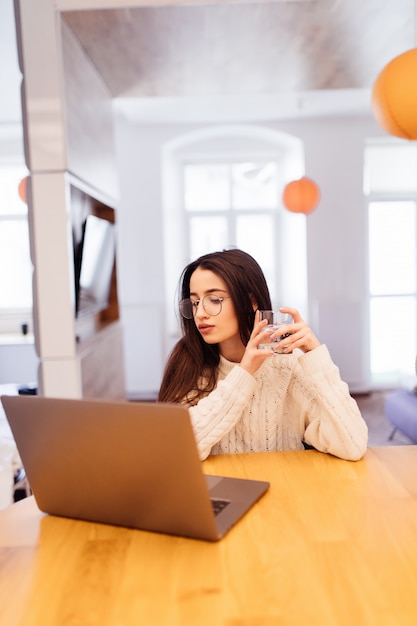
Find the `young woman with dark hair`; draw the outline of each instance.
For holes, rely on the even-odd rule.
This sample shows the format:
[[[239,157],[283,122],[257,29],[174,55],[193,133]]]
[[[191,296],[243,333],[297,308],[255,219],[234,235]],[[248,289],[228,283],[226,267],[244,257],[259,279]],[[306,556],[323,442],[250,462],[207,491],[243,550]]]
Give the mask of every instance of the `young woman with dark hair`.
[[[233,453],[302,449],[306,445],[348,460],[358,460],[364,455],[367,445],[367,427],[356,404],[331,357],[325,345],[321,345],[309,326],[294,308],[281,308],[282,312],[291,314],[295,322],[274,332],[269,339],[281,337],[279,354],[258,348],[265,339],[267,319],[261,321],[258,311],[272,309],[268,287],[260,265],[248,254],[236,248],[204,255],[188,265],[182,273],[180,310],[183,335],[174,348],[166,365],[158,400],[188,405],[199,452],[202,460],[210,454]]]

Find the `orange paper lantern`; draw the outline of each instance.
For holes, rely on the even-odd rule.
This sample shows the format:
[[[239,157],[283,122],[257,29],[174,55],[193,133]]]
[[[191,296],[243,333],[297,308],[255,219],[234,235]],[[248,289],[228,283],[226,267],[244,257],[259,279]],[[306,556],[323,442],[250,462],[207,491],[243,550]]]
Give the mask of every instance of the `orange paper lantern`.
[[[373,86],[371,103],[374,116],[377,122],[390,134],[404,139],[413,140],[417,139],[417,47],[396,57],[388,63],[378,76]]]
[[[21,199],[24,203],[27,203],[27,196],[26,189],[28,177],[24,177],[20,182],[18,186],[18,194]]]
[[[311,213],[316,207],[320,199],[320,190],[317,184],[311,179],[306,177],[302,177],[287,184],[284,189],[282,197],[282,201],[285,207],[291,212],[307,214]]]

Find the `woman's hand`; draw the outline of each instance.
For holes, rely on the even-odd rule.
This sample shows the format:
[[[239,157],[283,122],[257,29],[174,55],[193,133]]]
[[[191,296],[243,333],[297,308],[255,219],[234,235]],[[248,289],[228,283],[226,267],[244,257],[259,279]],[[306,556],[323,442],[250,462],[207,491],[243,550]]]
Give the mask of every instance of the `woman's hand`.
[[[265,327],[268,325],[268,320],[265,319],[260,321],[260,312],[256,310],[254,326],[241,361],[240,366],[251,374],[254,374],[262,364],[266,357],[267,358],[273,356],[273,353],[267,350],[263,350],[259,349],[259,344],[266,341]]]
[[[279,353],[289,354],[296,348],[300,349],[305,352],[309,352],[321,344],[312,331],[310,327],[302,318],[297,309],[283,307],[279,309],[283,313],[288,313],[294,318],[294,323],[283,326],[278,330],[268,335],[268,342],[288,333],[288,337],[283,338],[279,343]],[[251,374],[254,374],[262,364],[265,359],[274,355],[274,352],[267,350],[259,349],[259,344],[266,341],[265,328],[268,324],[267,320],[259,321],[260,315],[258,310],[255,317],[254,327],[244,353],[240,366]]]
[[[272,340],[288,333],[290,335],[282,339],[279,343],[279,351],[285,353],[290,353],[297,348],[305,352],[309,352],[320,345],[320,343],[308,324],[304,321],[297,310],[291,308],[283,307],[279,309],[283,313],[289,313],[294,318],[294,323],[282,327],[271,335]]]

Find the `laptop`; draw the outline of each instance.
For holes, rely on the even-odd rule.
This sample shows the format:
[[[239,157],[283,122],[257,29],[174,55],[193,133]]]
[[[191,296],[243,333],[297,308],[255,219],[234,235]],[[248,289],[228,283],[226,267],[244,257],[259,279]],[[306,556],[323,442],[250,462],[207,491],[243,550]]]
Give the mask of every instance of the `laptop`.
[[[204,475],[199,457],[187,408],[179,405],[161,403],[51,398],[36,396],[2,396],[1,400],[38,507],[44,512],[54,515],[212,541],[218,541],[251,507],[269,489],[269,483],[264,481]]]

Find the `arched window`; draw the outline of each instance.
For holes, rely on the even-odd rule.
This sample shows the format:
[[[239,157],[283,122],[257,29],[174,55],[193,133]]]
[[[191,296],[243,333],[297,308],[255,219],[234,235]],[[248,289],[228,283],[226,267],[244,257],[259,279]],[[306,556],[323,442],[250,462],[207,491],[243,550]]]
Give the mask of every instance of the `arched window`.
[[[284,304],[306,310],[307,292],[305,216],[291,214],[283,208],[281,201],[282,191],[286,183],[304,174],[304,159],[302,142],[298,139],[273,130],[254,126],[220,126],[195,131],[176,138],[163,147],[163,165],[164,241],[167,299],[173,306],[168,306],[168,330],[173,340],[178,336],[178,325],[174,313],[176,307],[178,279],[185,265],[202,254],[230,247],[238,247],[253,255],[260,264],[266,276],[275,308]]]

